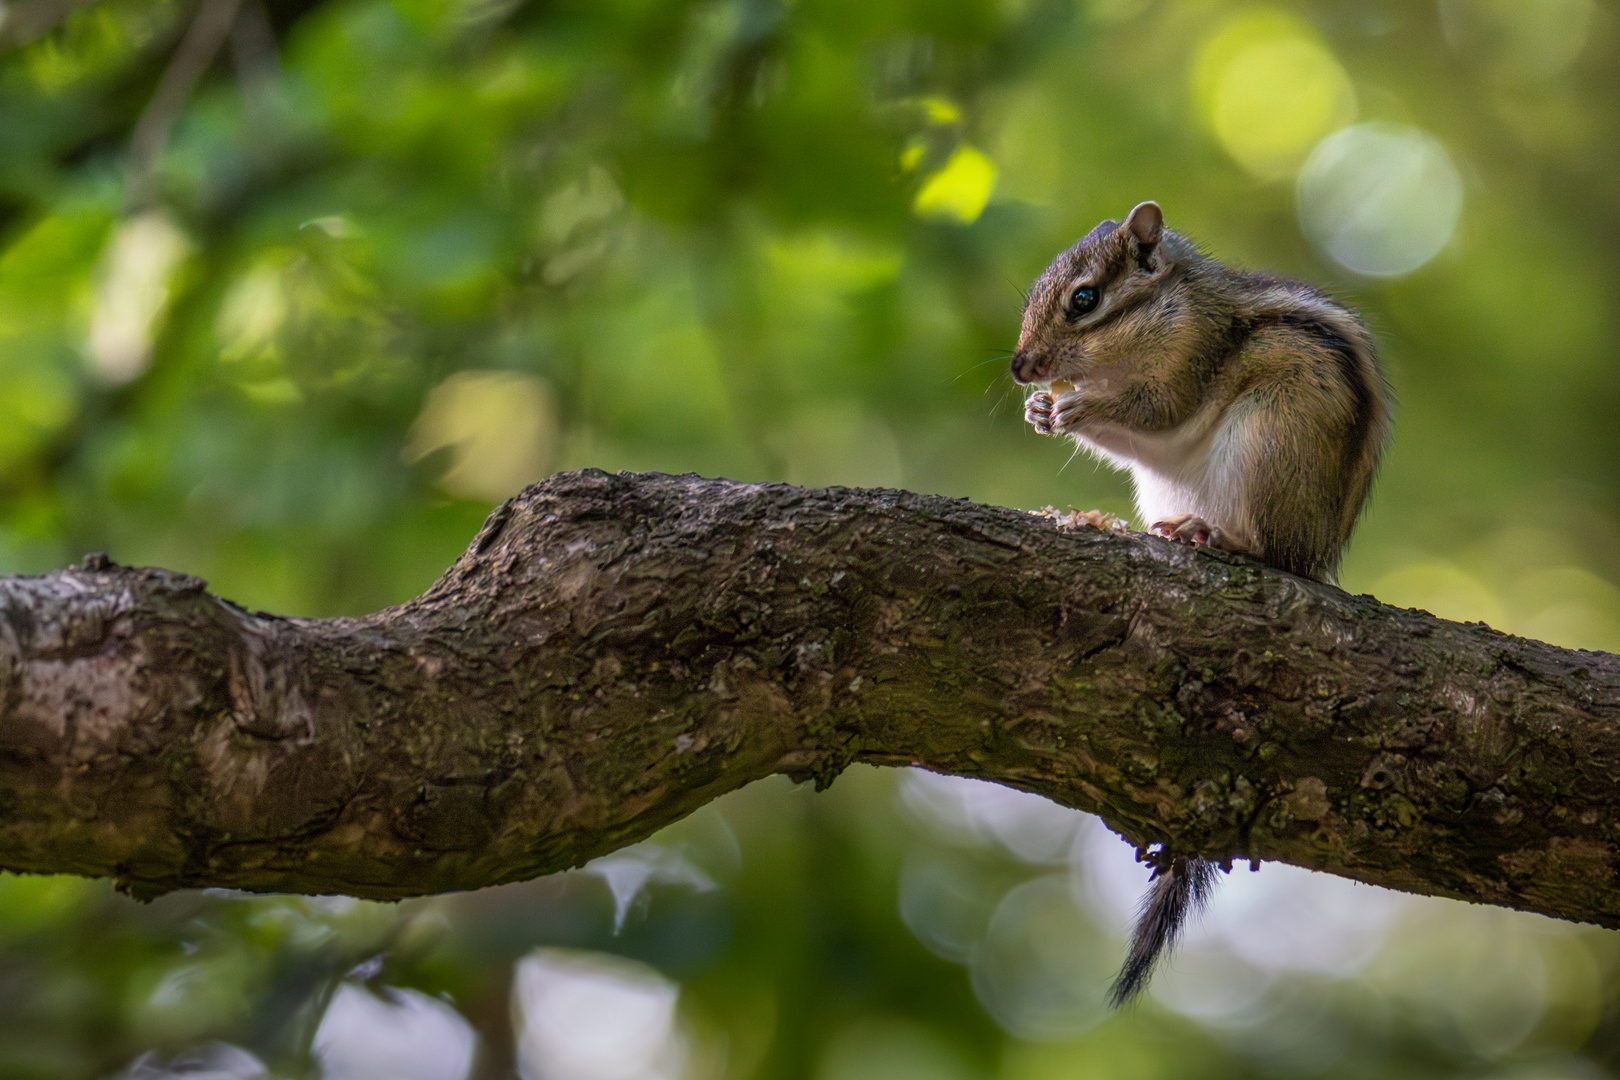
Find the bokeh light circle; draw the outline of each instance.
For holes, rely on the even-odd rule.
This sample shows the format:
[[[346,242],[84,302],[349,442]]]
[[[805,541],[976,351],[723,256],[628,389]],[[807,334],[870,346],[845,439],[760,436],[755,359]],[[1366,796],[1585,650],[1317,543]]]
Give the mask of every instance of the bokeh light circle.
[[[1257,179],[1272,180],[1289,178],[1313,145],[1324,135],[1354,119],[1357,107],[1353,83],[1326,43],[1308,25],[1286,10],[1261,6],[1232,15],[1200,46],[1193,72],[1193,91],[1210,129],[1229,156]]]
[[[1302,228],[1319,251],[1350,270],[1372,277],[1396,277],[1415,271],[1439,253],[1451,239],[1462,211],[1462,180],[1447,151],[1434,137],[1417,128],[1387,123],[1366,123],[1344,128],[1323,139],[1306,160],[1298,180],[1298,211]]]
[[[1103,996],[1120,958],[1115,942],[1103,935],[1077,901],[1065,875],[1054,875],[1031,880],[1009,891],[992,915],[983,944],[975,951],[971,967],[972,986],[980,1002],[1005,1030],[1019,1038],[1036,1041],[1070,1038],[1099,1024],[1109,1015]]]

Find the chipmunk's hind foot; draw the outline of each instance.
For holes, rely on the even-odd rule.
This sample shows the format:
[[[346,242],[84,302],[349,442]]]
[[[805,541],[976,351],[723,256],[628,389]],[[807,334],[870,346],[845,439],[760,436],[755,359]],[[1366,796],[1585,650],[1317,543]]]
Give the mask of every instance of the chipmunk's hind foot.
[[[1194,514],[1189,513],[1154,522],[1149,530],[1166,538],[1182,543],[1222,548],[1226,546],[1227,537],[1220,529]]]

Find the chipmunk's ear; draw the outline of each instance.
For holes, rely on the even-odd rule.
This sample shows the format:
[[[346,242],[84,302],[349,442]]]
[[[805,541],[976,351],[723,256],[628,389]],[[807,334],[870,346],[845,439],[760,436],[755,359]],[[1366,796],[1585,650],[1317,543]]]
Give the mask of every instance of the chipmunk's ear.
[[[1147,248],[1157,245],[1161,237],[1163,226],[1163,217],[1161,209],[1157,203],[1152,201],[1145,201],[1135,207],[1119,230],[1121,234],[1131,234],[1142,247]]]

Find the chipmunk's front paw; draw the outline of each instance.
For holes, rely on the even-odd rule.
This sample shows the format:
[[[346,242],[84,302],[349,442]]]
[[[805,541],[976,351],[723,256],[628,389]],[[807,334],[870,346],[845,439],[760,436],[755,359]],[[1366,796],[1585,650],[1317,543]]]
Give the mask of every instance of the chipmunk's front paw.
[[[1052,406],[1050,416],[1050,426],[1053,431],[1060,433],[1068,433],[1080,430],[1085,423],[1093,403],[1086,395],[1072,390],[1059,393]]]
[[[1036,391],[1027,398],[1025,418],[1039,434],[1048,435],[1053,433],[1051,418],[1053,403],[1052,395],[1045,391]]]
[[[1221,530],[1194,514],[1184,514],[1153,523],[1150,530],[1164,537],[1181,543],[1222,547],[1225,537]]]

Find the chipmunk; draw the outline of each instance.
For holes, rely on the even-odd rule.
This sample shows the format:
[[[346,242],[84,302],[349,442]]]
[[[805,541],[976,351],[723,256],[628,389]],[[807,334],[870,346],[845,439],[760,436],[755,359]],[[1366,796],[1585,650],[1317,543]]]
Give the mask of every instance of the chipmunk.
[[[1162,209],[1152,201],[1136,205],[1123,224],[1106,220],[1053,262],[1030,289],[1011,373],[1019,384],[1050,384],[1027,397],[1025,418],[1042,434],[1066,434],[1104,461],[1133,474],[1138,511],[1153,531],[1171,539],[1245,554],[1271,567],[1334,584],[1341,553],[1366,499],[1390,430],[1390,392],[1376,359],[1374,339],[1357,315],[1307,283],[1227,268],[1163,225]],[[1177,938],[1187,916],[1202,906],[1214,883],[1214,867],[1203,859],[1162,853],[1110,999],[1117,1008],[1143,991],[1159,957]]]

